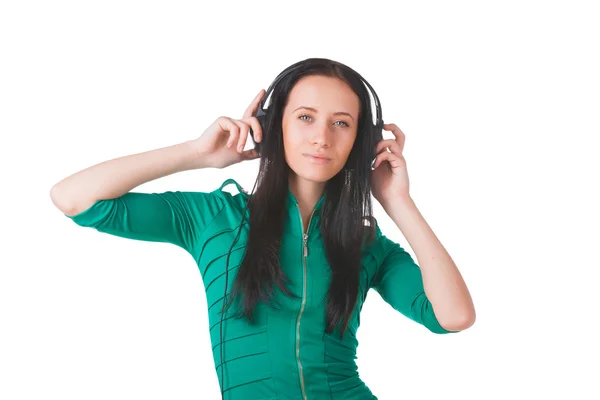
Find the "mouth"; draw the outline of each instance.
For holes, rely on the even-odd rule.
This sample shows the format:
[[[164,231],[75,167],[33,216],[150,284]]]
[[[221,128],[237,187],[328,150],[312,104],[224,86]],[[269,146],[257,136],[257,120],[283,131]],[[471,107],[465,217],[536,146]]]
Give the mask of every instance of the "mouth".
[[[324,164],[328,163],[332,160],[324,157],[314,156],[310,154],[302,154],[306,157],[313,163]]]

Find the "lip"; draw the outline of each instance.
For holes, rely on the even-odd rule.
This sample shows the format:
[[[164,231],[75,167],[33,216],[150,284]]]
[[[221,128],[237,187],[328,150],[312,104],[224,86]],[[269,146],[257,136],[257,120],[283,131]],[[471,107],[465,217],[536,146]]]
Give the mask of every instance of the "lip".
[[[331,159],[323,157],[316,155],[308,154],[303,154],[303,155],[311,160],[311,162],[319,163],[321,164],[325,163],[329,163],[331,160]]]

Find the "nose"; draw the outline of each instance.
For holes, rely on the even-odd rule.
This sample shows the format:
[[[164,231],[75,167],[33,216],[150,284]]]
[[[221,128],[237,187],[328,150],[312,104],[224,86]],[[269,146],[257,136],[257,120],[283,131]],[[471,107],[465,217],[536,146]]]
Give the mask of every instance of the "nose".
[[[331,132],[328,125],[325,123],[316,125],[312,133],[312,137],[311,141],[314,146],[323,147],[331,147]]]

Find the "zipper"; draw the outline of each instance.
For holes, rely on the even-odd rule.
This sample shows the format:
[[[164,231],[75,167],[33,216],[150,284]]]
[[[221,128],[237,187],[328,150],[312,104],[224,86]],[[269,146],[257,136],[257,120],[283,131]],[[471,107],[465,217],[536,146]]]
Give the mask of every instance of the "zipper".
[[[302,366],[300,359],[299,349],[300,339],[300,321],[305,307],[306,299],[306,258],[308,255],[308,233],[304,232],[302,217],[298,204],[296,203],[299,212],[301,225],[302,229],[303,247],[303,289],[302,304],[300,312],[298,316],[297,322],[296,333],[297,338],[296,345],[296,354],[298,366],[299,366],[300,378],[303,400],[307,400],[305,389]],[[307,232],[308,232],[310,228],[310,224],[314,213],[314,208],[312,213],[308,225]]]

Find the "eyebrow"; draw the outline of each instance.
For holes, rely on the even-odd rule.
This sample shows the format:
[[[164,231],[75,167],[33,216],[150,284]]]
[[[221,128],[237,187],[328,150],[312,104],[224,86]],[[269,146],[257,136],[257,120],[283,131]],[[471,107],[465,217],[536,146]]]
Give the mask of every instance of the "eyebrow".
[[[310,110],[314,112],[319,112],[314,108],[305,106],[301,106],[292,111],[294,112],[300,109],[305,109]],[[336,112],[335,111],[334,115],[346,115],[353,119],[354,120],[353,116],[350,114],[346,112],[340,111]]]

